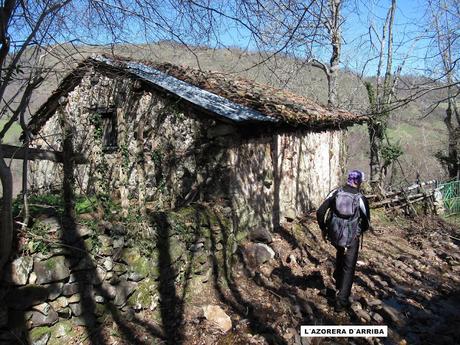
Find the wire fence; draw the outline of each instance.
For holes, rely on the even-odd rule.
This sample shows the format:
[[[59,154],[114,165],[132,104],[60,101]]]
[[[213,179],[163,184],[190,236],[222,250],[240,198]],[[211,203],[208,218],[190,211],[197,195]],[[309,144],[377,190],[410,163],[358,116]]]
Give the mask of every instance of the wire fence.
[[[460,214],[460,180],[453,180],[442,183],[438,187],[442,194],[445,212],[445,215],[453,215]]]

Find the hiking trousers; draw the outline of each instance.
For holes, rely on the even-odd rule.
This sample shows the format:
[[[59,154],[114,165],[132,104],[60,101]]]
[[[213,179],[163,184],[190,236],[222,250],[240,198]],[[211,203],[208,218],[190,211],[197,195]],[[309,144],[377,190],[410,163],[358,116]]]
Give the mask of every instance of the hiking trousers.
[[[337,302],[345,306],[350,302],[348,300],[350,295],[353,282],[356,264],[358,256],[359,242],[359,237],[357,237],[346,250],[341,247],[336,247],[336,263],[335,270],[333,276],[336,282],[336,290],[338,290],[337,298]]]

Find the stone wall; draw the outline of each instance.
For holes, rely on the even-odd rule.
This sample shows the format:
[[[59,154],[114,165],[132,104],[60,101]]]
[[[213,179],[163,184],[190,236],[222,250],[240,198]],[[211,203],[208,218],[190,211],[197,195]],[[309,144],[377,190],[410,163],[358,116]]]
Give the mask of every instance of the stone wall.
[[[175,212],[149,214],[143,226],[149,228],[149,239],[137,237],[131,227],[141,225],[105,221],[110,215],[98,218],[96,214],[86,214],[78,218],[79,225],[74,229],[62,224],[59,216],[41,217],[28,232],[28,236],[21,240],[19,247],[20,256],[7,264],[0,281],[0,344],[14,344],[20,339],[22,343],[55,345],[74,342],[82,336],[81,330],[77,335],[78,326],[92,330],[107,322],[108,326],[121,320],[130,320],[134,315],[165,323],[163,311],[168,309],[173,319],[175,314],[172,305],[181,301],[178,296],[187,296],[191,298],[208,284],[212,284],[212,258],[219,266],[236,251],[236,239],[230,235],[228,217],[225,211],[216,206],[212,208],[185,208]],[[44,242],[32,235],[38,230],[46,238]]]
[[[316,132],[303,130],[278,136],[278,163],[277,174],[280,178],[280,213],[285,216],[289,210],[294,210],[296,215],[318,207],[323,200],[332,189],[338,187],[343,174],[343,167],[341,153],[343,131],[335,130]]]
[[[232,168],[230,190],[233,208],[238,215],[239,227],[245,228],[263,225],[268,226],[276,225],[286,217],[291,218],[300,215],[313,208],[318,207],[329,191],[338,186],[343,172],[341,149],[343,132],[336,130],[317,132],[301,130],[254,139],[245,140],[229,150],[229,163]]]
[[[233,147],[229,152],[229,164],[232,168],[230,188],[233,212],[238,215],[237,220],[238,228],[246,229],[254,226],[271,227],[273,223],[273,218],[275,203],[274,173],[272,151],[274,137],[262,137],[264,138],[250,139],[245,141]]]
[[[143,90],[134,82],[126,78],[93,74],[86,77],[68,96],[65,104],[46,124],[32,145],[38,147],[62,150],[62,131],[60,123],[63,117],[67,118],[73,129],[75,151],[84,154],[89,160],[89,164],[77,166],[76,176],[77,192],[83,194],[105,193],[125,200],[132,199],[138,200],[141,204],[153,200],[159,208],[170,208],[195,197],[198,192],[203,193],[204,185],[212,185],[213,174],[221,172],[217,166],[224,159],[219,144],[214,141],[215,129],[220,126],[208,118],[197,118],[195,113],[182,107],[174,100],[152,90]],[[31,163],[31,179],[32,189],[47,190],[55,188],[60,189],[62,181],[62,170],[59,164],[45,161]],[[112,150],[104,150],[101,114],[104,110],[116,112],[117,128],[117,147]],[[216,194],[223,185],[215,184],[209,190]]]

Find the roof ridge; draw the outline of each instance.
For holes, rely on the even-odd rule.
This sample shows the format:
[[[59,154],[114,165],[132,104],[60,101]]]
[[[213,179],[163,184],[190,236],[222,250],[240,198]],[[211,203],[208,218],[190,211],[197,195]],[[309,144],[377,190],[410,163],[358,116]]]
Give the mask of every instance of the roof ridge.
[[[117,55],[103,56],[114,61],[120,60],[121,61],[142,63],[146,66],[155,68],[167,65],[179,69],[183,69],[200,73],[205,77],[209,74],[216,75],[228,76],[231,81],[240,81],[251,84],[254,86],[262,86],[276,92],[281,92],[303,100],[331,111],[341,111],[349,113],[350,111],[339,107],[335,108],[331,108],[329,105],[325,105],[313,100],[307,96],[301,95],[291,90],[281,88],[265,83],[257,81],[237,75],[233,75],[225,71],[213,70],[205,70],[187,65],[183,64],[177,65],[167,61],[157,62],[151,60],[139,59],[132,59]],[[167,73],[165,70],[159,69],[163,72]]]
[[[52,115],[59,103],[59,97],[71,91],[81,80],[91,65],[96,66],[100,64],[124,70],[188,101],[211,112],[240,123],[251,122],[285,123],[291,126],[307,126],[312,129],[341,128],[366,121],[367,117],[339,108],[334,109],[320,104],[306,97],[290,91],[220,71],[207,71],[184,65],[176,65],[169,62],[158,62],[130,59],[122,56],[110,55],[95,55],[82,60],[77,67],[67,75],[48,99],[33,116],[29,124],[32,132],[36,133]],[[162,72],[164,81],[153,76]],[[185,89],[193,90],[190,95]],[[172,83],[170,88],[167,83]]]

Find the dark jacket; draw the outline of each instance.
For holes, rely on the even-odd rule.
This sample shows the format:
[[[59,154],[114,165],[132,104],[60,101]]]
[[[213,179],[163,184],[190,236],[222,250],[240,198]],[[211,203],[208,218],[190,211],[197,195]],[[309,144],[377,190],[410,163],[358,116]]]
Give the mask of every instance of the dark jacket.
[[[332,210],[335,197],[339,189],[335,189],[329,193],[329,194],[318,209],[316,214],[318,223],[321,230],[325,235],[327,231],[326,226],[326,221],[325,217],[328,210]],[[370,223],[370,215],[369,204],[367,199],[363,194],[360,199],[360,227],[362,232],[368,230]],[[355,194],[359,193],[359,189],[348,185],[341,188],[346,192],[350,193]]]

